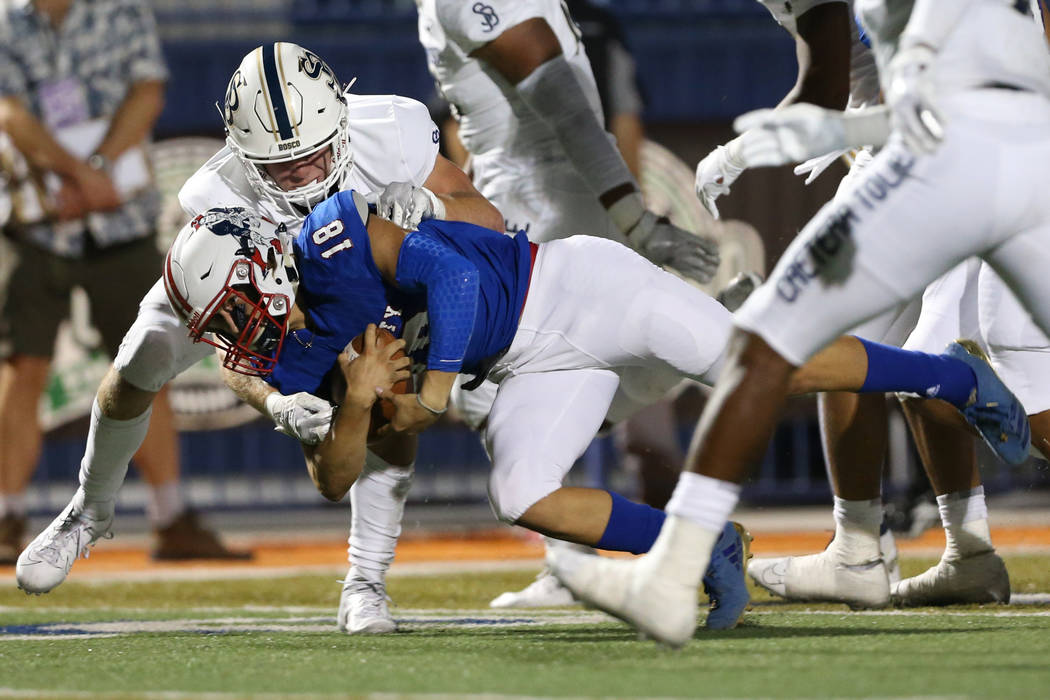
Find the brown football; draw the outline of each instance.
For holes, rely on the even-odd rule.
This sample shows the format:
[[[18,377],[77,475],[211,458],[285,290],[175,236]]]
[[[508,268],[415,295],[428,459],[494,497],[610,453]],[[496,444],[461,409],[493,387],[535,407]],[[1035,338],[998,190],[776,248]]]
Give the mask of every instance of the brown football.
[[[384,399],[378,399],[373,405],[368,437],[368,442],[374,441],[378,430],[390,422],[394,413],[394,406],[391,401]],[[382,347],[396,340],[395,336],[390,332],[381,328],[377,328],[377,341]],[[402,394],[410,392],[410,380],[406,379],[395,383],[392,388],[393,393]],[[352,349],[359,354],[363,350],[364,332],[354,338],[351,342]],[[402,349],[392,356],[396,359],[406,356]]]

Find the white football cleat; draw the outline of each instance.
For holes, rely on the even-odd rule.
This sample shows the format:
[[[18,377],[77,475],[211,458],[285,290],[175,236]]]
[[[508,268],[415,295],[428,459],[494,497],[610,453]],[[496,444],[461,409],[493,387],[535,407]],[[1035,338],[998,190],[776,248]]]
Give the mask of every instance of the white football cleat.
[[[337,620],[340,631],[351,635],[362,634],[387,634],[395,632],[397,627],[390,613],[384,584],[360,579],[349,579],[343,582]]]
[[[492,608],[533,608],[566,606],[575,604],[579,602],[567,588],[561,584],[548,567],[538,575],[534,581],[522,590],[504,592],[492,600],[489,605]]]
[[[49,592],[64,581],[76,560],[81,556],[88,558],[89,547],[101,537],[111,537],[110,529],[113,519],[112,512],[106,518],[96,519],[82,509],[75,498],[59,516],[28,545],[18,558],[16,566],[16,576],[18,587],[27,593],[40,594]]]
[[[833,602],[845,603],[853,608],[882,608],[890,603],[890,586],[885,565],[881,557],[853,564],[845,561],[838,549],[830,548],[822,552],[807,556],[753,559],[748,566],[748,575],[761,587],[787,600]]]
[[[965,604],[980,603],[1008,603],[1010,599],[1010,585],[1008,573],[1003,561],[996,552],[990,551],[952,560],[942,559],[937,565],[918,575],[901,581],[892,587],[892,597],[895,604],[905,606]]]
[[[561,548],[548,550],[548,562],[558,579],[582,601],[611,614],[635,627],[651,638],[674,647],[680,647],[692,638],[697,625],[698,591],[702,574],[706,569],[711,550],[718,533],[711,533],[687,520],[669,515],[654,546],[649,553],[631,560],[612,559]]]

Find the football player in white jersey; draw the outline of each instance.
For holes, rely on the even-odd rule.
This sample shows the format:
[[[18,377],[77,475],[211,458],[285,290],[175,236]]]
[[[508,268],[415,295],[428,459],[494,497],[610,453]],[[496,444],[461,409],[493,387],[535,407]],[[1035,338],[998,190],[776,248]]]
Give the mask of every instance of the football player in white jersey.
[[[834,497],[835,537],[823,552],[811,556],[752,560],[748,574],[761,586],[788,599],[843,601],[855,607],[882,607],[891,601],[891,588],[900,580],[893,534],[883,525],[881,493],[882,467],[887,454],[887,405],[880,394],[831,393],[819,395],[822,442]],[[848,0],[807,0],[789,3],[782,0],[759,0],[797,41],[800,69],[798,82],[779,107],[800,102],[838,109],[831,99],[842,93],[835,89],[845,85],[844,66],[849,65],[849,110],[881,103],[875,60],[853,19]],[[915,299],[866,322],[850,332],[858,337],[934,353],[956,338],[977,336],[976,315],[964,312],[977,304],[961,304],[959,296],[966,281],[965,265],[931,286],[922,300]],[[924,464],[940,501],[961,504],[944,512],[949,543],[962,525],[953,513],[985,513],[983,493],[972,439],[927,417],[914,401],[904,403]],[[1008,575],[989,538],[984,537],[967,549],[953,571],[965,568],[969,573],[961,589],[944,579],[938,602],[999,602],[1009,598]],[[748,166],[747,157],[766,137],[757,126],[709,154],[697,168],[696,191],[704,205],[717,214],[714,202]],[[807,184],[845,151],[839,150],[811,159],[796,169],[797,174],[808,173]],[[859,150],[845,181],[858,176],[871,157],[869,150]],[[848,36],[852,48],[842,49]],[[920,307],[923,315],[915,329]],[[976,290],[976,277],[968,287]]]
[[[881,475],[886,449],[886,403],[877,395],[833,394],[821,395],[823,437],[830,479],[835,491],[835,537],[822,553],[803,557],[756,559],[749,564],[749,574],[760,586],[789,599],[839,601],[858,607],[880,607],[891,600],[900,605],[1007,602],[1011,593],[1005,564],[994,550],[987,524],[987,510],[972,438],[926,415],[927,402],[903,398],[905,410],[937,499],[947,544],[941,562],[920,576],[901,582],[894,578],[892,562],[896,558],[891,533],[878,534],[882,518]],[[1048,344],[990,268],[981,273],[982,300],[978,303],[978,273],[983,266],[972,260],[959,266],[928,287],[923,296],[862,324],[852,334],[914,350],[935,352],[958,337],[976,338],[987,349],[999,374],[1021,399],[1031,418],[1034,448],[1043,444],[1050,394],[1030,378],[1050,375]],[[881,100],[855,74],[851,84],[851,106],[877,103]],[[874,63],[870,52],[854,33],[853,70]],[[753,141],[767,139],[758,125],[744,133]],[[889,582],[877,563],[880,542]],[[858,162],[848,177],[858,177]]]
[[[712,543],[738,500],[739,484],[762,451],[783,404],[784,387],[797,367],[839,332],[915,296],[926,284],[974,254],[990,264],[1016,295],[1044,333],[1050,331],[1050,280],[1043,274],[1050,257],[1050,206],[1039,191],[1050,152],[1050,58],[1042,35],[1018,3],[995,0],[861,0],[856,4],[873,43],[881,80],[893,118],[893,134],[867,170],[805,227],[769,278],[737,313],[729,360],[698,428],[688,466],[668,507],[669,516],[651,553],[629,563],[557,551],[552,563],[559,578],[581,597],[637,626],[655,639],[676,646],[689,641],[696,624],[696,586]],[[782,139],[779,162],[861,143],[881,143],[889,131],[885,110],[868,111],[852,118],[807,104],[790,108],[813,115],[809,128]],[[1021,412],[1009,420],[1023,430],[1028,420]]]
[[[423,104],[397,96],[361,96],[346,91],[330,67],[316,55],[293,43],[279,42],[257,48],[246,56],[232,76],[221,110],[228,136],[226,145],[186,182],[179,195],[182,206],[192,216],[214,207],[247,207],[282,225],[293,236],[311,207],[337,189],[350,188],[377,195],[381,205],[394,200],[415,206],[417,217],[446,215],[502,230],[502,217],[458,168],[438,154],[438,132]],[[171,307],[160,280],[141,302],[140,310],[97,394],[80,475],[80,487],[64,512],[25,549],[17,565],[19,584],[28,592],[45,593],[62,582],[76,558],[111,528],[115,495],[148,425],[152,400],[163,385],[213,350],[206,344],[194,344]],[[351,501],[350,569],[340,598],[339,627],[350,633],[381,633],[395,630],[385,601],[384,580],[401,527],[400,518],[413,470],[414,444],[401,442],[377,447]],[[237,394],[273,419],[278,429],[308,444],[317,444],[328,430],[333,409],[327,402],[307,394],[280,396],[263,382],[227,372]]]
[[[896,554],[892,533],[886,532],[880,539],[881,501],[877,505],[877,523],[869,523],[873,500],[881,494],[881,471],[886,452],[886,399],[881,395],[834,392],[818,395],[822,441],[829,478],[835,489],[836,521],[843,520],[865,505],[863,528],[850,521],[847,533],[836,530],[834,545],[827,548],[835,555],[832,571],[836,576],[831,584],[805,567],[805,574],[788,575],[780,560],[752,560],[748,572],[762,585],[785,597],[815,598],[818,589],[820,596],[867,607],[881,607],[889,602],[889,579],[894,577]],[[758,0],[795,40],[798,63],[797,82],[777,107],[800,103],[813,104],[832,109],[858,108],[879,102],[878,76],[872,52],[861,42],[848,0]],[[718,146],[697,165],[695,186],[698,199],[717,218],[716,198],[729,193],[731,185],[750,165],[744,157],[749,143],[762,136],[757,130],[747,131],[726,144]],[[901,344],[917,312],[917,308],[896,310],[853,330],[853,335],[881,342]],[[844,152],[840,151],[808,162],[807,184]],[[849,546],[858,538],[848,536],[860,528],[863,547]],[[870,154],[861,153],[855,168],[860,168]],[[866,535],[874,529],[874,546],[869,546]],[[827,557],[813,563],[821,566]]]
[[[609,238],[629,245],[658,265],[668,265],[701,283],[710,279],[718,267],[717,248],[710,242],[677,228],[646,210],[637,183],[605,128],[597,86],[577,27],[562,0],[488,0],[472,4],[449,0],[417,0],[419,37],[427,53],[428,66],[459,124],[458,135],[471,157],[470,166],[477,188],[502,211],[508,234],[524,230],[535,243],[580,233]],[[551,577],[543,575],[523,591],[505,593],[491,602],[494,607],[524,607],[571,604],[572,596]],[[467,393],[459,382],[453,401],[469,425],[482,428],[496,394],[491,381]],[[653,394],[661,397],[667,388],[658,382]],[[639,378],[643,393],[652,378]]]

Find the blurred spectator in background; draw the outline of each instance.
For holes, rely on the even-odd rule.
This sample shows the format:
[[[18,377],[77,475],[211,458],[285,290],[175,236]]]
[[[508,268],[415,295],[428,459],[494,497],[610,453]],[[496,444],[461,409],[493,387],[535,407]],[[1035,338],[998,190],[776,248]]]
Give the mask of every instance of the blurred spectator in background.
[[[39,195],[14,202],[14,217],[9,228],[18,257],[0,313],[0,338],[6,348],[0,371],[0,563],[14,564],[22,546],[26,525],[25,492],[42,450],[42,435],[36,408],[48,375],[58,324],[70,314],[70,293],[75,285],[85,289],[107,353],[113,354],[136,315],[138,301],[155,280],[162,261],[155,242],[155,222],[160,204],[144,146],[161,111],[167,74],[150,8],[139,0],[14,0],[4,3],[0,23],[0,126],[13,150],[3,160],[21,159],[32,186],[18,188],[18,195]],[[147,440],[134,457],[151,489],[147,511],[156,535],[154,559],[241,558],[249,555],[226,550],[213,533],[203,528],[182,500],[178,470],[178,450],[171,406],[164,396],[155,406]]]

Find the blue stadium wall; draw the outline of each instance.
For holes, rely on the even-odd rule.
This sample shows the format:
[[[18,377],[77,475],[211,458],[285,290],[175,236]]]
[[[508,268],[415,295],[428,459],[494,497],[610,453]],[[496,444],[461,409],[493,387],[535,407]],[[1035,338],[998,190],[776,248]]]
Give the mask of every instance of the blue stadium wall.
[[[647,97],[646,119],[650,122],[724,122],[744,111],[777,103],[794,81],[796,66],[793,42],[755,0],[700,0],[672,2],[649,0],[642,2],[613,2],[608,5],[622,19]],[[434,90],[417,37],[415,12],[410,3],[362,2],[295,2],[291,17],[279,17],[288,35],[259,35],[201,40],[166,37],[164,47],[171,69],[167,105],[156,130],[158,137],[188,134],[215,134],[221,129],[214,103],[223,97],[229,76],[243,55],[259,44],[281,38],[302,44],[325,58],[345,82],[356,76],[356,92],[378,94],[400,94],[426,101]],[[157,10],[161,29],[177,20],[187,23],[185,12],[173,17]]]

